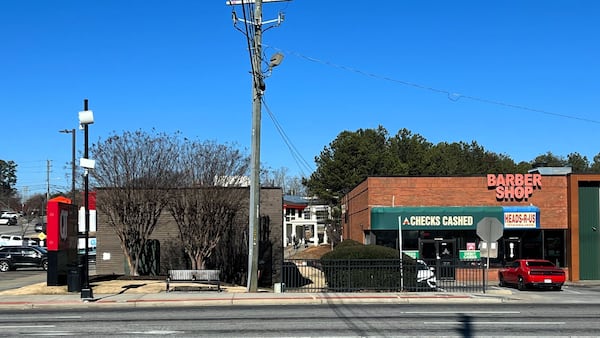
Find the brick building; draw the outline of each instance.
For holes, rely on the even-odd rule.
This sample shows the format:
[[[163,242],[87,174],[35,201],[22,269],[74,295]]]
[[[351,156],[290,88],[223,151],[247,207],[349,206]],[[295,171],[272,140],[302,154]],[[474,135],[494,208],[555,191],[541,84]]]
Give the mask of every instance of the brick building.
[[[497,242],[497,258],[490,260],[490,278],[497,278],[493,269],[501,266],[508,261],[519,258],[542,258],[550,260],[567,271],[570,280],[591,279],[600,279],[600,199],[600,175],[570,174],[570,168],[539,168],[527,174],[492,174],[479,177],[369,177],[344,196],[342,203],[343,238],[355,240],[367,244],[374,244],[397,248],[424,259],[445,260],[460,263],[466,253],[477,251],[482,241],[476,234],[477,223],[486,217],[496,218],[503,224],[502,236]]]

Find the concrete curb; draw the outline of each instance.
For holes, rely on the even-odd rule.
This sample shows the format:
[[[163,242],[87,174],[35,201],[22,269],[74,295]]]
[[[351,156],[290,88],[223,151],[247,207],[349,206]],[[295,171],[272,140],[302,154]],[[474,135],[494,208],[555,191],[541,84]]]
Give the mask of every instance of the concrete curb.
[[[496,295],[446,294],[415,294],[393,293],[386,294],[378,293],[355,294],[351,293],[331,294],[318,293],[314,294],[302,293],[220,293],[216,294],[208,292],[194,293],[181,292],[183,293],[138,294],[99,295],[92,301],[81,300],[78,295],[52,295],[6,296],[0,297],[0,307],[7,309],[66,309],[70,308],[75,309],[106,307],[188,307],[211,306],[241,306],[274,305],[313,305],[336,304],[424,304],[447,303],[500,303],[508,301],[505,297]]]

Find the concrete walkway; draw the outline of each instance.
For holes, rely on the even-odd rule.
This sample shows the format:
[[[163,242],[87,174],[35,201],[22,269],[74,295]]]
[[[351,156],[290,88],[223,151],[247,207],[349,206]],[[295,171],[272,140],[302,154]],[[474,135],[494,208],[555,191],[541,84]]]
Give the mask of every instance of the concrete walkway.
[[[376,303],[401,304],[424,303],[498,303],[511,301],[511,295],[507,293],[503,294],[492,293],[480,294],[417,293],[279,293],[265,292],[249,293],[208,291],[190,292],[175,291],[149,294],[94,294],[94,300],[82,300],[79,293],[74,293],[59,295],[10,295],[0,296],[0,308],[4,309],[11,308],[27,309],[42,308],[48,309],[55,308],[89,308],[106,306],[131,307],[197,306],[265,305],[339,304]]]
[[[225,289],[221,292],[214,290],[188,291],[172,291],[144,292],[138,289],[134,292],[125,291],[109,293],[99,293],[103,289],[99,287],[94,290],[94,299],[88,300],[82,300],[79,292],[65,292],[58,294],[20,294],[8,292],[3,292],[0,296],[0,309],[39,309],[113,307],[130,307],[219,306],[262,305],[355,304],[420,304],[451,303],[486,304],[520,302],[535,302],[535,293],[519,292],[510,288],[503,288],[491,287],[484,293],[409,292],[389,293],[301,293],[292,292],[275,293],[270,290],[260,290],[254,293],[248,293],[244,289],[237,288]],[[600,281],[588,281],[584,282],[570,282],[565,285],[592,286],[600,286]]]

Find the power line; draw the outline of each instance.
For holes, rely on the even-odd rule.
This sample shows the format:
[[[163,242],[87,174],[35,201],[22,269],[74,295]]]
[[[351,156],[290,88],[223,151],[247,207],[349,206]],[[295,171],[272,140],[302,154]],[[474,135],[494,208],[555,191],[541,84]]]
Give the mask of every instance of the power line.
[[[268,106],[264,99],[263,95],[263,105],[275,127],[282,138],[282,139],[288,148],[294,160],[298,166],[303,177],[307,177],[305,170],[309,172],[309,173],[315,171],[310,164],[306,161],[290,139],[287,135],[284,129],[279,122],[274,114]]]
[[[445,94],[450,101],[457,101],[461,98],[488,104],[528,111],[559,117],[593,123],[600,124],[600,120],[591,119],[539,109],[517,104],[514,104],[502,101],[468,95],[465,95],[442,89],[407,81],[395,79],[390,77],[368,72],[358,69],[307,56],[293,51],[285,51],[273,46],[266,46],[285,54],[290,54],[302,59],[340,69],[376,79],[397,83],[403,85],[408,86],[441,94]]]

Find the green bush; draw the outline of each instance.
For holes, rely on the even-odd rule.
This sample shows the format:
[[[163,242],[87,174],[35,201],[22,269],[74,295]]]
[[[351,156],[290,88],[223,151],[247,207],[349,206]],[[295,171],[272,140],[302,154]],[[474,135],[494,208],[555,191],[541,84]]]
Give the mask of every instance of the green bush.
[[[375,245],[364,245],[357,242],[347,240],[341,243],[351,242],[344,245],[339,245],[321,258],[321,264],[330,290],[335,291],[378,290],[400,290],[402,286],[400,282],[400,272],[399,251],[391,248]],[[411,257],[403,254],[402,267],[403,265],[404,289],[410,289],[416,287],[416,278],[417,270],[415,260]]]
[[[354,240],[349,239],[341,242],[336,245],[335,248],[336,249],[353,246],[364,246],[363,244],[359,242]]]

